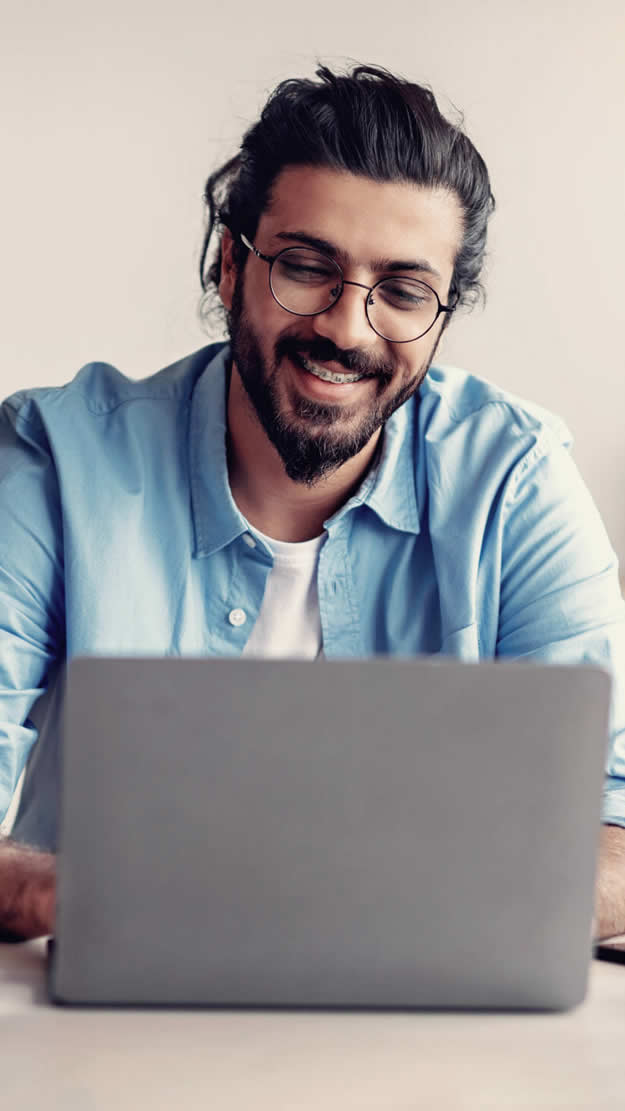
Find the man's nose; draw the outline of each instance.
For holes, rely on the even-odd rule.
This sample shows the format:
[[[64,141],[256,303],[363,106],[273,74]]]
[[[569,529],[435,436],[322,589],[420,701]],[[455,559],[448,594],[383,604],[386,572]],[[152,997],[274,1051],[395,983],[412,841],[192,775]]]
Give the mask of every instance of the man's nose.
[[[356,283],[345,282],[342,292],[337,302],[329,309],[311,319],[316,333],[332,341],[338,349],[347,350],[360,347],[371,346],[378,338],[368,322],[365,305],[369,289]]]

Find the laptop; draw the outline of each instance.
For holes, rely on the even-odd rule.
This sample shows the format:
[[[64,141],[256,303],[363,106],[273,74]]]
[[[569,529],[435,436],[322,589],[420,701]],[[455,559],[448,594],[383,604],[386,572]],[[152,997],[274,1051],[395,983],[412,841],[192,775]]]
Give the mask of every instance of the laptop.
[[[90,657],[71,660],[66,677],[56,937],[49,979],[51,998],[64,1004],[191,1005],[219,1007],[568,1009],[584,1000],[591,957],[591,925],[611,679],[602,669],[498,661],[470,664],[439,657],[301,661],[247,659]]]

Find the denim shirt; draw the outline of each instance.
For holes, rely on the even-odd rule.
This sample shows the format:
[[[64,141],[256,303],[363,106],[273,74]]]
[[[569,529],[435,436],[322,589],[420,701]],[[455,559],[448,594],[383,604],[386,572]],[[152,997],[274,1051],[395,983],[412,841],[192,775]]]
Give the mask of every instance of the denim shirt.
[[[6,810],[27,758],[28,766],[13,837],[54,849],[62,663],[75,655],[240,656],[258,615],[273,558],[268,546],[249,543],[249,526],[231,497],[226,454],[227,344],[214,344],[139,382],[100,362],[87,365],[66,386],[23,390],[6,399],[0,411],[0,817]],[[570,436],[559,419],[459,369],[432,367],[417,393],[385,424],[379,460],[355,493],[324,525],[327,535],[318,564],[318,595],[325,658],[444,653],[463,660],[510,656],[557,663],[593,663],[608,668],[615,678],[602,819],[625,826],[625,607],[618,584],[617,561],[597,511],[569,455]]]

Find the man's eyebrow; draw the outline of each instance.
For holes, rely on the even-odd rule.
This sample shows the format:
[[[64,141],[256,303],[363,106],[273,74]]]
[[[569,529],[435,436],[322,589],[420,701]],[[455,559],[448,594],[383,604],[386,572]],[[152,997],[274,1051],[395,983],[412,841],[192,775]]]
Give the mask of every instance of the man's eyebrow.
[[[334,258],[343,266],[350,261],[346,252],[327,240],[313,236],[304,231],[298,230],[276,233],[274,238],[287,241],[296,240],[324,252]],[[382,271],[390,272],[399,271],[409,271],[426,273],[441,279],[440,273],[425,259],[414,259],[404,260],[385,257],[379,257],[371,260],[371,267],[375,272]]]

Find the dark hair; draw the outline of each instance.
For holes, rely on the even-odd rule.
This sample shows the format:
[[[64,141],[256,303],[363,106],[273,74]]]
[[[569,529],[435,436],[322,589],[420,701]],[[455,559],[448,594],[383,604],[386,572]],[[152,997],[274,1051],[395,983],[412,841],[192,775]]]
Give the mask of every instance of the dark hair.
[[[441,114],[431,90],[398,77],[381,67],[359,66],[346,75],[337,75],[324,65],[315,71],[319,80],[289,79],[280,83],[269,98],[258,121],[245,132],[239,153],[209,176],[204,193],[209,216],[199,263],[203,291],[218,285],[221,265],[221,247],[211,265],[206,262],[211,235],[218,222],[228,227],[234,236],[235,263],[241,271],[248,253],[237,238],[242,231],[253,241],[261,214],[269,204],[272,185],[285,167],[295,165],[321,166],[365,176],[379,182],[398,181],[455,191],[463,210],[463,241],[456,257],[449,298],[451,303],[471,304],[485,293],[479,279],[485,252],[488,220],[495,206],[486,165],[469,138]]]

